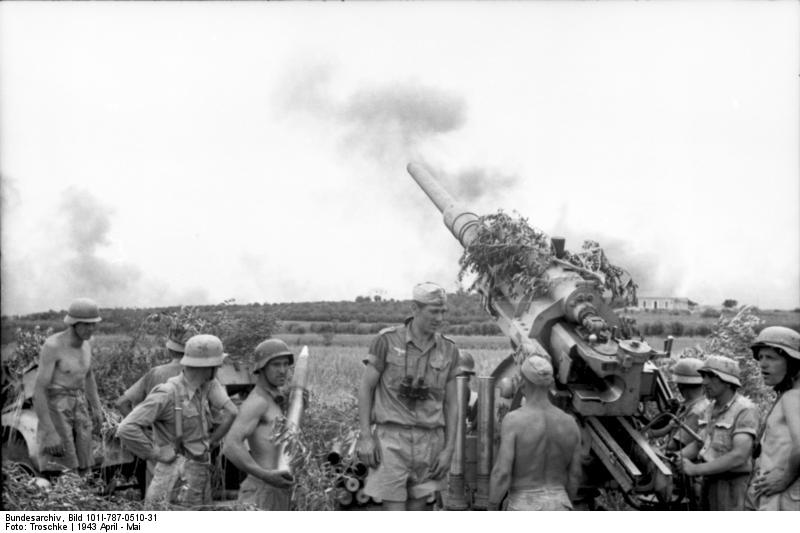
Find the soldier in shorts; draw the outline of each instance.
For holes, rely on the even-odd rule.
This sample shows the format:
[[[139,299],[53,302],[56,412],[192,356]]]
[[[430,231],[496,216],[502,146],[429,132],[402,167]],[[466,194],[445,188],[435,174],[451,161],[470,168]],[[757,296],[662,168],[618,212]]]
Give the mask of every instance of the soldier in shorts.
[[[751,347],[755,358],[759,363],[765,384],[773,387],[777,394],[776,401],[763,423],[761,432],[760,449],[748,494],[747,508],[759,510],[785,510],[800,511],[800,333],[785,327],[775,326],[763,329]]]
[[[285,414],[287,401],[283,388],[286,384],[289,370],[294,362],[294,355],[283,341],[278,339],[268,339],[257,346],[254,353],[253,371],[256,377],[256,385],[242,405],[232,427],[225,438],[223,451],[230,461],[248,475],[240,487],[238,501],[244,504],[251,504],[261,510],[285,511],[290,509],[291,488],[293,481],[291,473],[285,470],[277,471],[280,449],[274,438],[276,420]]]
[[[373,498],[383,500],[383,510],[425,510],[427,498],[442,488],[454,452],[456,421],[456,394],[455,379],[458,369],[458,351],[453,341],[439,333],[447,309],[445,290],[433,283],[422,283],[413,288],[412,316],[401,326],[386,328],[379,333],[370,346],[359,392],[359,412],[360,432],[356,449],[359,460],[370,466],[364,492]]]
[[[548,394],[553,381],[553,368],[548,360],[540,356],[532,356],[524,361],[521,368],[525,398],[525,403],[520,408],[506,414],[502,421],[500,450],[491,474],[489,502],[488,510],[498,510],[504,495],[508,492],[507,510],[514,511],[537,510],[572,510],[570,497],[574,497],[581,474],[580,430],[574,418],[551,404]]]
[[[37,439],[41,452],[40,471],[60,471],[64,469],[76,469],[83,474],[87,474],[94,463],[92,451],[92,438],[93,422],[100,428],[103,418],[97,387],[91,366],[92,360],[92,347],[90,341],[97,323],[101,321],[97,304],[90,299],[80,298],[71,303],[64,321],[70,327],[47,338],[40,352],[38,372],[35,385],[34,406],[38,418]],[[91,419],[87,408],[90,404],[92,412]]]

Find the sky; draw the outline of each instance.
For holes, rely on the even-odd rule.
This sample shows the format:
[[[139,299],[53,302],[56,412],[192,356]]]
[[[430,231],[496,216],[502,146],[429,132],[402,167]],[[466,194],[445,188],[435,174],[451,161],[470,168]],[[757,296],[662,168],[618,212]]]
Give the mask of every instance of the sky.
[[[453,196],[478,214],[519,213],[547,234],[566,236],[568,249],[579,249],[584,239],[598,240],[612,262],[631,271],[643,295],[687,297],[701,304],[718,305],[728,298],[770,309],[800,308],[800,5],[796,2],[700,2],[168,3],[0,3],[0,176],[2,180],[2,314],[7,315],[66,308],[74,297],[91,296],[103,307],[143,307],[190,304],[347,300],[366,294],[408,300],[414,283],[431,280],[455,291],[461,247],[444,227],[441,216],[405,170],[410,161],[424,164]]]

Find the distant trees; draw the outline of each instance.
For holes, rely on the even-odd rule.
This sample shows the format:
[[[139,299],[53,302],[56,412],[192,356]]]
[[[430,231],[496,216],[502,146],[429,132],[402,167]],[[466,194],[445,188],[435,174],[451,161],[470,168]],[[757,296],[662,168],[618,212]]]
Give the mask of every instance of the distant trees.
[[[733,309],[737,307],[738,305],[738,301],[734,299],[725,299],[722,304],[724,308],[729,309]]]

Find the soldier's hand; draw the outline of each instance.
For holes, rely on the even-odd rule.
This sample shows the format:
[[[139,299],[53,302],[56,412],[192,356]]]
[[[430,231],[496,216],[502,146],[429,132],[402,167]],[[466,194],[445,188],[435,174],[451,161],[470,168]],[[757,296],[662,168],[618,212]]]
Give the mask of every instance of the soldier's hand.
[[[678,464],[679,470],[684,474],[688,476],[693,476],[697,475],[697,465],[688,459],[684,457]]]
[[[58,457],[64,455],[64,445],[61,438],[59,434],[54,431],[45,437],[43,444],[43,451],[48,454]]]
[[[431,466],[431,477],[434,479],[442,479],[450,467],[453,453],[453,450],[445,448],[445,449],[441,451]]]
[[[153,459],[158,462],[169,464],[173,463],[177,458],[175,451],[171,446],[167,446],[158,450],[154,458]]]
[[[92,416],[93,423],[95,431],[100,432],[105,421],[104,415],[99,411],[93,411]]]
[[[775,468],[766,470],[756,477],[753,483],[753,486],[757,497],[765,496],[767,497],[784,491],[793,481],[793,476],[787,476],[786,471],[781,468]]]
[[[283,489],[291,487],[294,482],[294,478],[291,473],[285,470],[268,470],[261,479],[272,486]]]
[[[356,449],[356,454],[359,460],[367,465],[368,467],[375,468],[380,464],[382,458],[380,448],[375,437],[369,433],[366,434],[362,433],[358,438]]]

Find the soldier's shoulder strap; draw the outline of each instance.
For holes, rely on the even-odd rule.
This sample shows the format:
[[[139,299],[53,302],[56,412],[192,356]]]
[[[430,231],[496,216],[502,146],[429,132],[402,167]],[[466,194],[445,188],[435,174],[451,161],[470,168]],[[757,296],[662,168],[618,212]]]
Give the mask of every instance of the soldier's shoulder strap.
[[[400,326],[390,326],[380,330],[378,333],[379,336],[382,335],[389,333],[396,332]]]

